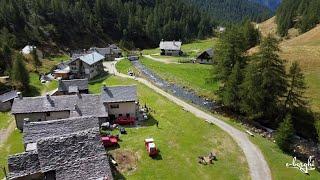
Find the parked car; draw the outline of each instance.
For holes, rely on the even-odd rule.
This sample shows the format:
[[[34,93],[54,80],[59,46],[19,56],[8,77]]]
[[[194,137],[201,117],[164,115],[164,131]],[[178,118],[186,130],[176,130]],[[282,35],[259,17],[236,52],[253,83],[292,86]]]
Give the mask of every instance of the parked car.
[[[104,146],[107,147],[117,146],[118,145],[119,137],[117,136],[111,135],[107,135],[109,136],[105,136],[101,137],[101,141],[102,141]]]
[[[131,117],[118,117],[115,122],[116,124],[123,125],[134,125],[135,123],[135,118]]]

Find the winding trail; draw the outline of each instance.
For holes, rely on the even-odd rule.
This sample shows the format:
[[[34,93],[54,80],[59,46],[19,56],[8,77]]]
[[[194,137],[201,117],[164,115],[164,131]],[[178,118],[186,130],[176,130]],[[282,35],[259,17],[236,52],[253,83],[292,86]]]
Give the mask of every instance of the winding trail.
[[[235,140],[238,145],[243,151],[247,161],[249,168],[251,179],[256,180],[272,180],[271,172],[267,163],[261,151],[249,139],[246,133],[239,130],[223,121],[223,120],[218,119],[210,114],[203,111],[193,106],[170,94],[157,87],[147,80],[142,78],[133,77],[117,72],[115,65],[118,62],[112,62],[105,65],[108,70],[117,76],[133,79],[147,86],[165,97],[171,101],[184,108],[184,110],[188,111],[198,117],[203,119],[208,122],[216,125],[226,132]]]

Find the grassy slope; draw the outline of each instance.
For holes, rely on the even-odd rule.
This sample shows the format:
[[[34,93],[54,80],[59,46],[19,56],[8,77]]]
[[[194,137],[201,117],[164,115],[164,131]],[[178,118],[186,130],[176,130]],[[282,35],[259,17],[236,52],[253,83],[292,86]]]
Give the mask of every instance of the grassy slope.
[[[308,88],[306,94],[310,101],[310,104],[313,110],[320,113],[320,50],[320,24],[318,26],[307,32],[296,37],[291,38],[283,40],[280,44],[280,50],[281,48],[280,56],[288,62],[288,68],[292,62],[297,61],[301,66],[305,74],[307,84]],[[273,18],[260,24],[259,25],[263,35],[267,35],[269,33],[273,34],[276,27],[276,25]],[[259,49],[256,47],[248,51],[250,55]]]
[[[202,95],[207,97],[214,98],[214,92],[218,87],[218,82],[210,82],[210,79],[212,79],[213,69],[211,65],[192,64],[188,63],[184,64],[166,64],[148,59],[146,58],[142,58],[141,61],[144,65],[162,77],[170,82],[179,84],[187,87],[194,90]]]
[[[141,104],[147,103],[155,112],[151,113],[152,119],[142,128],[127,128],[128,134],[121,136],[120,150],[126,149],[135,153],[138,165],[136,170],[124,173],[125,178],[132,179],[197,179],[200,177],[203,179],[212,179],[213,176],[219,179],[248,179],[248,169],[242,153],[238,148],[234,141],[227,135],[214,125],[210,125],[189,113],[184,111],[178,106],[172,103],[145,86],[137,83],[135,81],[112,76],[105,80],[95,84],[90,85],[90,92],[99,92],[102,82],[110,85],[137,84],[139,99]],[[147,156],[143,141],[146,137],[153,137],[161,151],[161,156],[162,160],[154,160]],[[218,151],[218,160],[213,166],[202,166],[197,163],[197,156],[206,154],[214,149]],[[159,121],[159,130],[155,125],[155,121]]]
[[[24,152],[24,147],[22,141],[22,133],[19,132],[19,130],[15,130],[10,136],[8,140],[1,146],[0,147],[0,168],[1,166],[0,176],[1,180],[4,176],[2,168],[5,167],[7,171],[7,161],[8,155]]]
[[[10,123],[13,119],[13,116],[8,112],[0,112],[0,130],[5,129],[7,128]]]
[[[39,80],[39,75],[35,73],[31,73],[29,74],[30,78],[30,90],[24,95],[29,96],[37,96],[42,95],[47,92],[51,91],[57,88],[58,86],[58,82],[54,80],[55,81],[48,82],[44,84],[42,84]]]
[[[116,64],[116,69],[117,67],[118,72],[125,74],[128,74],[129,71],[133,71],[136,75],[138,72],[136,68],[132,66],[131,62],[127,59],[124,59],[122,60]]]

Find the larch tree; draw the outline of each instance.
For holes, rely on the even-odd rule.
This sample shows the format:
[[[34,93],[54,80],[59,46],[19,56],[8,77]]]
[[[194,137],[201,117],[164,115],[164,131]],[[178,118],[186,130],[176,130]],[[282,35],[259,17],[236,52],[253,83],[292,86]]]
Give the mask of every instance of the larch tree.
[[[22,90],[28,90],[29,88],[29,74],[25,66],[22,54],[18,53],[15,56],[13,65],[11,75],[13,83],[13,84],[17,89]]]

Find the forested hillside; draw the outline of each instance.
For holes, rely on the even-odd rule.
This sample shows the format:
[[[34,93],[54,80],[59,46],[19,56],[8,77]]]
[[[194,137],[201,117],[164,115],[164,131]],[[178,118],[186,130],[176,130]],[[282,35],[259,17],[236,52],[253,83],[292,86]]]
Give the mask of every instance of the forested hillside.
[[[251,2],[248,0],[184,0],[191,2],[191,3],[196,5],[202,9],[206,11],[213,17],[221,23],[230,23],[239,22],[246,18],[248,18],[253,21],[259,22],[267,19],[272,16],[272,12],[268,8],[263,5],[257,3]],[[255,0],[253,1],[257,1],[259,0]]]
[[[281,2],[281,0],[250,0],[250,1],[258,3],[269,8],[270,10],[275,11],[277,9]]]
[[[28,43],[45,46],[44,45],[50,46],[56,44],[60,47],[77,48],[84,48],[89,46],[109,43],[115,41],[127,47],[140,47],[153,46],[157,45],[162,38],[170,40],[175,39],[181,39],[185,41],[196,38],[202,38],[212,34],[213,21],[209,16],[190,5],[178,0],[107,0],[0,0],[0,26],[2,29],[1,37],[10,37],[11,41],[9,46],[18,48]],[[10,43],[1,41],[0,46],[4,43]]]
[[[283,0],[282,4],[280,6],[277,11],[276,16],[278,27],[278,33],[283,36],[287,35],[289,29],[294,27],[299,29],[301,32],[305,32],[311,29],[317,25],[320,21],[320,1],[318,0]]]

